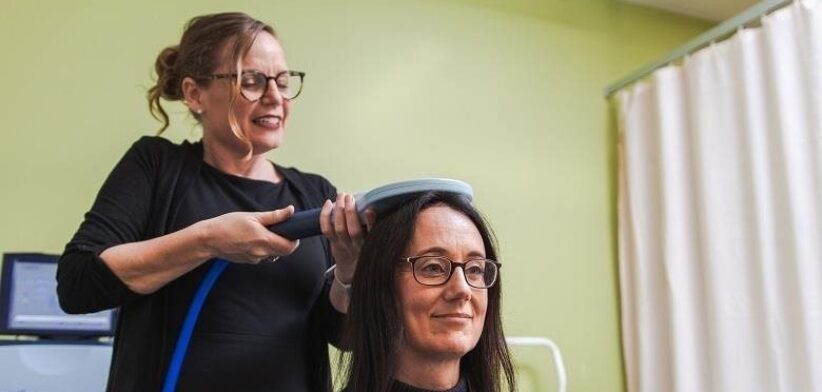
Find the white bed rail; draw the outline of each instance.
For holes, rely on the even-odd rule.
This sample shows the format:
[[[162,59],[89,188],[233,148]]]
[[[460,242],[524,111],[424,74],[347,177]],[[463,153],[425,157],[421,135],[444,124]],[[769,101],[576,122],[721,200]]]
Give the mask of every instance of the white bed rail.
[[[545,347],[549,349],[553,362],[556,374],[557,386],[557,392],[567,392],[567,379],[565,367],[559,347],[551,340],[545,337],[507,337],[506,340],[510,346],[530,346]]]

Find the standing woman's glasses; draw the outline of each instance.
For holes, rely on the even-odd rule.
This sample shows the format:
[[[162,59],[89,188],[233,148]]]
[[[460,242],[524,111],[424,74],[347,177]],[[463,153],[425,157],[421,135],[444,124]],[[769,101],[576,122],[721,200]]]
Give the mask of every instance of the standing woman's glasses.
[[[261,72],[250,70],[242,72],[239,79],[241,95],[247,100],[251,102],[259,100],[265,93],[268,89],[269,81],[274,80],[280,95],[283,99],[292,100],[296,98],[300,93],[302,89],[305,72],[297,71],[282,71],[273,76],[268,76]],[[236,79],[238,75],[234,73],[226,74],[214,74],[206,76],[202,79]]]

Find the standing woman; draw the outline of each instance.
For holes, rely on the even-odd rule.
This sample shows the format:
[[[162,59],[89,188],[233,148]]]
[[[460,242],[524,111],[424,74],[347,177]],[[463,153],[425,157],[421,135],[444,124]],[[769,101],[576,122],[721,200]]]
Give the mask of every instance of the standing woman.
[[[203,128],[201,141],[175,144],[157,136],[139,139],[118,163],[101,188],[92,207],[61,257],[57,274],[59,303],[67,313],[86,313],[120,307],[107,390],[112,391],[157,391],[161,388],[179,332],[195,291],[216,257],[232,262],[215,284],[202,310],[180,374],[177,391],[317,391],[331,388],[327,344],[336,341],[337,330],[349,301],[339,282],[351,282],[363,235],[351,194],[338,194],[326,178],[273,164],[263,155],[281,146],[293,99],[300,94],[304,73],[290,69],[273,28],[241,12],[197,16],[187,23],[180,44],[163,49],[156,60],[157,84],[148,91],[149,109],[167,128],[169,120],[160,100],[182,101]],[[290,242],[265,228],[288,219],[296,209],[320,208],[323,236]],[[323,275],[336,260],[336,278]]]

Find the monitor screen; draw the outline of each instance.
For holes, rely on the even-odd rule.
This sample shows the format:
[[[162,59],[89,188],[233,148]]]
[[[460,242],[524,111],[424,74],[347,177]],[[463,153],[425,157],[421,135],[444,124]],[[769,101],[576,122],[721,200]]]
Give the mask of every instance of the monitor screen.
[[[116,315],[113,309],[90,314],[70,315],[63,312],[59,306],[56,290],[56,276],[58,255],[31,253],[17,253],[15,254],[3,254],[2,277],[0,281],[0,334],[33,335],[44,337],[92,337],[113,335]]]

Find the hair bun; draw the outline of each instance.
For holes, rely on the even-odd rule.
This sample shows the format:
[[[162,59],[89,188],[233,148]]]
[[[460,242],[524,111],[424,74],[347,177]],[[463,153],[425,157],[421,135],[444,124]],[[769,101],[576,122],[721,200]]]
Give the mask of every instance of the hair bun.
[[[158,56],[155,65],[155,69],[158,78],[156,86],[160,86],[162,97],[168,100],[177,100],[182,98],[180,88],[180,83],[178,71],[175,67],[179,53],[179,46],[171,46],[162,50]]]

